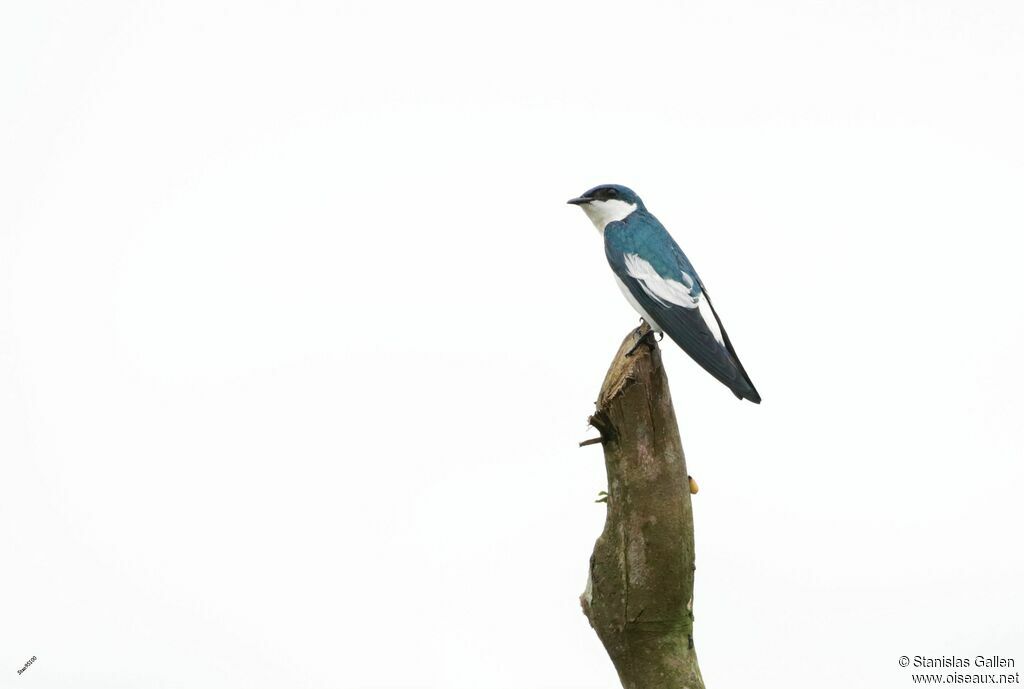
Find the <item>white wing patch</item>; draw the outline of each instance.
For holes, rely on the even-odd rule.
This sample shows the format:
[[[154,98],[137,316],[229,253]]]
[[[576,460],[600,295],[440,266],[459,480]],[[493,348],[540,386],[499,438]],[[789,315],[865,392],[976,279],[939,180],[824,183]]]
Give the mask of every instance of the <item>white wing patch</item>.
[[[662,306],[667,307],[672,305],[690,309],[696,308],[708,329],[719,344],[725,346],[721,329],[709,303],[701,293],[693,294],[693,278],[682,272],[682,282],[662,277],[650,263],[636,254],[626,254],[624,258],[627,274],[636,279],[646,294]],[[645,313],[640,313],[646,317]]]
[[[665,278],[658,274],[651,264],[636,254],[625,254],[625,264],[628,274],[639,282],[644,291],[653,299],[665,307],[671,304],[690,309],[698,307],[699,295],[695,297],[691,294],[692,282],[684,272],[682,276],[684,280],[688,280],[689,284]]]
[[[706,297],[702,294],[699,300],[699,312],[702,318],[715,339],[721,346],[725,347],[725,344],[721,329],[718,322]]]

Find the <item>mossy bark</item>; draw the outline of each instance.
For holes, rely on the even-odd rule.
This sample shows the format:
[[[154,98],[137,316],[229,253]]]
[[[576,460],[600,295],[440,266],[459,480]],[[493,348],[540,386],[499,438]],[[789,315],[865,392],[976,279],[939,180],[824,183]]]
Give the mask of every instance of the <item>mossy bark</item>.
[[[587,588],[581,598],[582,608],[613,661],[625,689],[704,689],[693,643],[694,536],[691,500],[687,470],[667,380],[657,344],[641,344],[632,355],[627,353],[648,331],[646,324],[626,336],[605,378],[591,422],[601,433],[608,479],[607,515],[604,529],[594,546]]]

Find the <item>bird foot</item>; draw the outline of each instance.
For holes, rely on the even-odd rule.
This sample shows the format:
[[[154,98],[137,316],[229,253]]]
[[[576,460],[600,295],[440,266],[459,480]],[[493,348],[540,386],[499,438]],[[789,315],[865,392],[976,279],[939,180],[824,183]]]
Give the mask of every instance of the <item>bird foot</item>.
[[[598,494],[598,498],[593,502],[598,503],[607,503],[609,499],[609,494],[605,491],[600,491]]]
[[[661,340],[653,330],[648,330],[641,335],[630,349],[626,352],[626,356],[632,356],[641,345],[647,345],[652,351],[657,347],[657,343]]]

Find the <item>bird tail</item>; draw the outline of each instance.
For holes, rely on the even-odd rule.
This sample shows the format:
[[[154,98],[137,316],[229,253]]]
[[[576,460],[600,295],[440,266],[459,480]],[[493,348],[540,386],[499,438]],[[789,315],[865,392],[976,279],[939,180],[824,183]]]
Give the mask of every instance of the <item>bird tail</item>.
[[[729,337],[705,289],[704,296],[707,300],[714,318],[718,325],[724,342],[724,346],[735,369],[736,376],[730,381],[719,377],[720,381],[727,385],[734,394],[741,400],[746,399],[756,404],[761,404],[761,397],[743,366]],[[712,374],[718,377],[713,371]]]
[[[724,328],[721,329],[726,348],[730,355],[739,375],[738,379],[727,384],[735,395],[741,400],[746,399],[756,404],[761,404],[761,397],[743,366]]]
[[[744,371],[743,373],[746,385],[743,390],[737,390],[734,386],[733,390],[734,394],[740,399],[746,399],[756,404],[761,404],[761,397]]]

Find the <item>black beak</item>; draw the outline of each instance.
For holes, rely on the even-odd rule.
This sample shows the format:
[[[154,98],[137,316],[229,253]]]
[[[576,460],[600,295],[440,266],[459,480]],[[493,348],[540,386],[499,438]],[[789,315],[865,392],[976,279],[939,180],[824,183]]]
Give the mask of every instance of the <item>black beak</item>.
[[[568,204],[577,205],[583,205],[591,202],[593,199],[585,197],[577,197],[571,199],[567,201]]]

